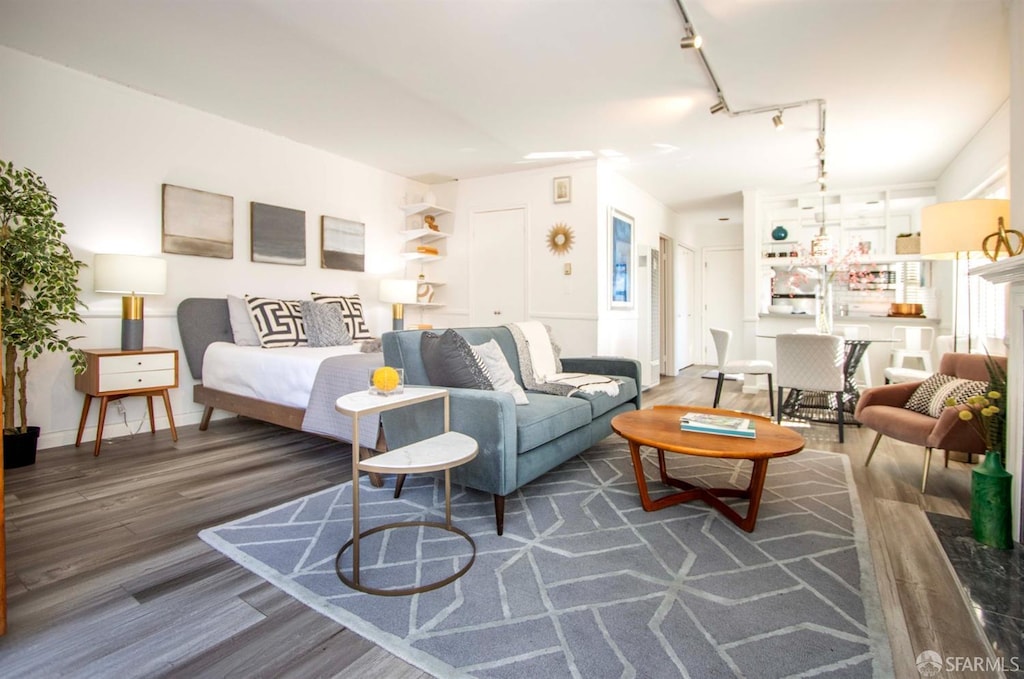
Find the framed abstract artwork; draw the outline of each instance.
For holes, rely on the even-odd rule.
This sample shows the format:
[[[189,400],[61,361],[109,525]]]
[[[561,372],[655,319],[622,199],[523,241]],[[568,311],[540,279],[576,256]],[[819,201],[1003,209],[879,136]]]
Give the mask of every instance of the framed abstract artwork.
[[[233,197],[214,193],[167,184],[162,184],[162,252],[169,253],[232,259],[233,255]]]
[[[321,216],[321,268],[365,272],[365,224],[359,222],[327,216]]]
[[[251,261],[269,263],[304,266],[306,262],[305,245],[305,211],[251,202]]]
[[[615,309],[631,309],[634,304],[634,265],[635,223],[632,217],[612,207],[609,217],[609,267],[610,308]]]

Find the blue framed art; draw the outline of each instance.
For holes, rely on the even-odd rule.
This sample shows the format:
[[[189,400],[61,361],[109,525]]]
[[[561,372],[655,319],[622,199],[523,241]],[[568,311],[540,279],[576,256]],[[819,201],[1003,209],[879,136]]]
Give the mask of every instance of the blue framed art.
[[[634,301],[634,239],[635,225],[632,217],[612,207],[610,212],[609,227],[610,236],[609,243],[610,278],[610,306],[614,309],[628,309],[633,307]]]

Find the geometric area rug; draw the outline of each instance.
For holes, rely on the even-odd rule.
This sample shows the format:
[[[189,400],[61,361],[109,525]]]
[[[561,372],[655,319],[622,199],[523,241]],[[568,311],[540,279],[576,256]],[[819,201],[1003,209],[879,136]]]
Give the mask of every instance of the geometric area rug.
[[[641,508],[627,446],[613,435],[506,498],[505,535],[496,536],[491,495],[452,485],[452,521],[477,541],[477,559],[465,576],[438,590],[410,596],[376,596],[355,592],[337,579],[334,561],[337,550],[351,535],[351,482],[201,532],[200,537],[215,549],[317,611],[425,671],[439,677],[844,677],[888,677],[893,668],[861,511],[846,456],[809,450],[770,462],[755,532],[747,534],[699,501],[648,513]],[[401,529],[373,544],[369,537],[361,542],[362,580],[397,586],[433,581],[464,564],[470,550],[463,539],[441,531]],[[363,475],[360,489],[362,530],[388,521],[443,520],[443,482],[428,475],[408,476],[401,499],[393,499],[393,488],[374,489]],[[750,463],[667,454],[671,475],[701,484],[746,486]],[[656,454],[645,448],[645,471],[658,489]]]

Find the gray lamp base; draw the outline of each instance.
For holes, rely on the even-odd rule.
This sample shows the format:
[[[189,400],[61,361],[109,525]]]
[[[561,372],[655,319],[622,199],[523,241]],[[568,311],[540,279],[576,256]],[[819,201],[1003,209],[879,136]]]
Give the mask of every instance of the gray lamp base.
[[[143,347],[143,319],[138,319],[134,320],[128,319],[122,319],[121,338],[121,349],[124,351],[141,350]]]
[[[400,331],[404,329],[404,318],[393,318],[393,331]]]

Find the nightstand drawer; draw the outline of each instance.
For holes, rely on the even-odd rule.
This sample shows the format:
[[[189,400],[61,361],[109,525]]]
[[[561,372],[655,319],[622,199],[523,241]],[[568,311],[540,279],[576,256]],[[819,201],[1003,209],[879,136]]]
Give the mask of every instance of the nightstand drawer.
[[[113,356],[103,356],[99,358],[99,370],[102,382],[106,376],[117,373],[128,373],[148,371],[163,371],[168,370],[173,371],[175,366],[175,356],[172,352],[162,353],[136,354]]]
[[[119,392],[140,389],[151,389],[170,388],[175,386],[175,372],[173,368],[168,370],[156,370],[140,372],[101,374],[99,378],[99,391],[102,393]]]

